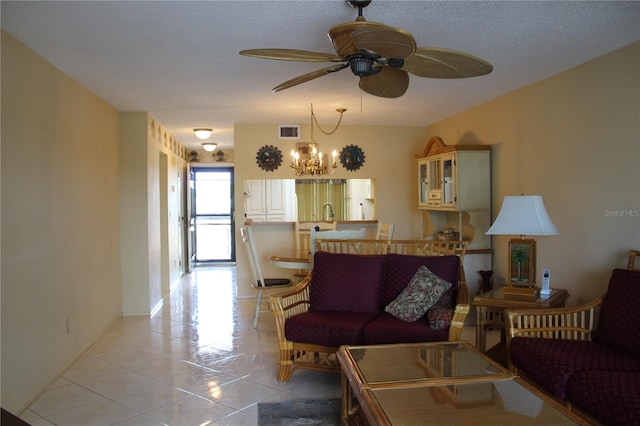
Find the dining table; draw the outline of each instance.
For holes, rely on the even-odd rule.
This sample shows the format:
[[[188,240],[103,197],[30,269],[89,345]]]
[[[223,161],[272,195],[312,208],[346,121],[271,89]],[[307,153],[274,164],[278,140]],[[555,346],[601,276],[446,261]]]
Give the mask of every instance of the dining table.
[[[312,261],[310,253],[305,250],[297,250],[293,249],[288,251],[284,250],[275,254],[268,255],[268,259],[272,265],[283,268],[301,270],[308,270],[312,269]]]

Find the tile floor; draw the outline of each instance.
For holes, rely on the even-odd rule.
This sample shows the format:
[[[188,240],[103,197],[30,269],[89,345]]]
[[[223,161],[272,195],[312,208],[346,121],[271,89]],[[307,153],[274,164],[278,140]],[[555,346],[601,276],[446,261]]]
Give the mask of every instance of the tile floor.
[[[165,297],[163,309],[153,317],[126,317],[121,319],[53,384],[21,414],[21,418],[34,426],[55,425],[65,426],[88,425],[156,426],[165,425],[257,425],[257,403],[261,401],[281,401],[297,399],[341,397],[339,374],[308,371],[297,371],[287,383],[277,382],[278,349],[274,322],[268,313],[262,314],[257,330],[252,327],[252,300],[235,300],[235,267],[208,266],[200,267],[183,277],[177,289]],[[472,327],[462,335],[468,340],[475,341]]]

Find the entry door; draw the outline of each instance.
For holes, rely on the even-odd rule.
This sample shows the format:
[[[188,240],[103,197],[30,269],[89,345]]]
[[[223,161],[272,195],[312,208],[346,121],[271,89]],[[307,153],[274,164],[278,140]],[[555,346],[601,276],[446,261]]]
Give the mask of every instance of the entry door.
[[[192,238],[193,257],[194,263],[207,262],[235,262],[235,241],[233,168],[193,168],[193,183],[192,224],[193,234]]]

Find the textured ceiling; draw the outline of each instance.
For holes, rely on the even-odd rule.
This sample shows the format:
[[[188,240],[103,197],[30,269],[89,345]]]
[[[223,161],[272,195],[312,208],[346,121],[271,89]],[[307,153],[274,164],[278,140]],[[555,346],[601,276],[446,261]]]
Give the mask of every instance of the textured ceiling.
[[[40,2],[3,0],[0,4],[1,26],[7,31],[120,111],[147,111],[189,149],[201,145],[190,130],[195,127],[213,127],[213,140],[223,148],[233,146],[233,123],[308,124],[311,102],[321,124],[335,124],[337,107],[348,108],[343,120],[343,125],[427,125],[624,46],[640,39],[640,2],[550,1],[374,1],[362,12],[366,19],[409,30],[420,46],[444,47],[469,53],[493,63],[494,71],[487,76],[457,80],[437,80],[411,76],[408,92],[398,99],[381,99],[360,92],[357,78],[346,69],[275,94],[270,89],[296,76],[330,65],[322,63],[297,63],[243,57],[237,53],[244,48],[290,48],[335,53],[326,33],[334,25],[355,20],[358,12],[343,1],[136,1]]]

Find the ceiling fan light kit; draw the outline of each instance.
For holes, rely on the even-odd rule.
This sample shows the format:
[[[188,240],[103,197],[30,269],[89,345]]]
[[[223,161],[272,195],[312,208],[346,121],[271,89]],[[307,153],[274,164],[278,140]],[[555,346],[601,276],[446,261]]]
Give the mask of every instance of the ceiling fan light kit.
[[[405,93],[409,84],[409,74],[421,77],[443,79],[469,78],[489,74],[494,68],[489,62],[466,53],[448,49],[433,47],[417,47],[412,34],[405,30],[380,23],[366,21],[362,14],[362,9],[370,4],[371,0],[360,1],[354,0],[347,0],[348,4],[358,9],[357,21],[336,25],[327,32],[337,55],[309,51],[289,49],[253,49],[240,51],[241,55],[265,59],[305,62],[336,62],[340,63],[293,78],[275,87],[272,91],[277,92],[349,67],[352,73],[360,78],[359,86],[361,90],[371,95],[386,98],[397,98]]]

